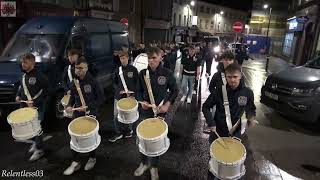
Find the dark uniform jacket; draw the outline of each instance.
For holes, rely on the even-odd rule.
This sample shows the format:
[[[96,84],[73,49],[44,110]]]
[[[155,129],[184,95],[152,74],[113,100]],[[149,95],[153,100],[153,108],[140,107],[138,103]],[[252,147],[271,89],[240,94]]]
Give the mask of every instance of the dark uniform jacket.
[[[103,103],[104,95],[101,88],[100,87],[97,83],[96,81],[88,71],[86,75],[83,80],[79,80],[79,84],[86,104],[87,107],[88,105],[87,111],[90,111],[90,114],[97,116],[99,106]],[[79,94],[74,83],[73,83],[71,87],[71,97],[69,103],[70,107],[71,106],[75,105],[75,109],[82,106]],[[75,111],[75,117],[77,117],[85,115],[85,113]]]
[[[150,81],[155,102],[157,106],[161,103],[162,100],[164,100],[164,104],[168,101],[170,101],[172,105],[173,104],[178,94],[178,89],[175,78],[174,78],[173,74],[169,69],[165,68],[161,65],[160,64],[154,72],[153,72],[149,66],[148,67],[150,79]],[[146,74],[146,70],[148,69],[145,69],[140,72],[139,76],[140,84],[140,93],[139,98],[141,101],[145,101],[151,103],[150,100],[146,84],[145,83],[144,77]],[[151,111],[147,114],[152,113],[151,109],[148,110]]]
[[[127,87],[129,91],[133,91],[135,93],[132,95],[137,96],[137,92],[139,87],[139,78],[137,69],[133,66],[128,64],[126,67],[122,66],[123,76],[125,80]],[[119,73],[119,68],[118,68],[113,75],[113,84],[115,100],[116,99],[118,100],[127,96],[126,94],[120,95],[120,91],[124,90],[124,89]]]
[[[195,55],[191,57],[190,55],[189,55],[182,57],[181,63],[183,66],[183,73],[181,74],[185,75],[190,76],[195,76],[196,74],[197,66],[198,68],[201,64],[201,60],[195,53]],[[191,73],[192,72],[194,73]]]
[[[33,70],[27,73],[25,73],[25,82],[31,96],[33,102],[33,106],[38,108],[42,106],[46,97],[48,93],[48,80],[46,76],[36,69],[33,69]],[[23,78],[21,76],[21,81],[20,79],[21,84],[18,90],[17,95],[17,96],[21,97],[21,100],[27,101],[28,99],[25,93],[23,88],[22,81]],[[38,97],[39,98],[33,99],[40,91],[41,89],[42,91],[41,95]],[[27,107],[27,105],[26,103],[22,103],[21,106],[23,107]]]
[[[73,83],[73,81],[70,82],[68,74],[68,70],[70,65],[66,66],[64,69],[62,79],[63,77],[62,81],[63,80],[62,82],[65,93],[66,95],[67,91],[69,91],[70,90]],[[73,65],[71,65],[71,72],[72,78],[73,80],[76,76],[75,73],[75,66]]]
[[[252,90],[246,87],[240,82],[239,87],[234,90],[227,85],[227,91],[230,110],[232,124],[234,125],[241,117],[245,111],[247,116],[256,116],[256,108],[254,102],[254,95]],[[222,90],[223,89],[219,88],[212,92],[209,96],[203,105],[202,110],[205,117],[209,122],[208,126],[210,127],[215,126],[220,136],[228,136],[229,133],[226,121],[225,110],[223,103],[223,97]],[[213,119],[210,109],[214,107],[212,106],[216,106],[216,111]],[[237,128],[236,132],[241,130],[241,123]]]

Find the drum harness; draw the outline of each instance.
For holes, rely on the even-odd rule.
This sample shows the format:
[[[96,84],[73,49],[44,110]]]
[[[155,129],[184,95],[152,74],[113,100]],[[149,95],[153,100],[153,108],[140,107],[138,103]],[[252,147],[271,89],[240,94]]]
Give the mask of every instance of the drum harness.
[[[22,84],[24,92],[24,93],[27,97],[28,101],[31,101],[37,99],[42,93],[43,89],[42,89],[32,98],[26,84],[25,80],[26,80],[25,78],[26,74],[24,74],[22,78]],[[38,136],[42,135],[43,133],[42,129],[41,132],[39,132]]]
[[[68,68],[68,77],[70,82],[72,82],[73,79],[71,71],[71,65],[69,65]]]
[[[129,97],[129,93],[126,82],[125,81],[123,74],[122,67],[121,65],[119,68],[119,75],[123,86],[126,94],[127,94],[127,97]]]
[[[238,120],[234,126],[232,126],[230,110],[228,98],[227,91],[226,89],[227,83],[225,75],[222,71],[221,74],[221,75],[223,83],[222,87],[223,101],[224,101],[223,103],[225,111],[226,119],[227,126],[229,131],[229,134],[232,135],[240,123],[240,119]]]

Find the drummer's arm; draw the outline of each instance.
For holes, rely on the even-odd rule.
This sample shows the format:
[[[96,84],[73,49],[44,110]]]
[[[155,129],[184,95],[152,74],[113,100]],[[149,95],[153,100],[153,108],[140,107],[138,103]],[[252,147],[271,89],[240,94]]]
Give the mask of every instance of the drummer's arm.
[[[214,120],[213,116],[210,110],[216,105],[215,92],[214,92],[209,95],[209,96],[206,100],[202,107],[202,111],[206,120],[208,124],[208,127],[212,127],[216,126],[216,124]]]
[[[21,100],[21,95],[22,89],[21,85],[20,85],[17,92],[16,96],[16,100],[15,98],[16,102],[20,102]]]
[[[245,108],[246,117],[248,121],[249,126],[254,126],[254,125],[256,122],[256,107],[254,103],[254,95],[252,91],[250,90],[248,98],[248,101]]]

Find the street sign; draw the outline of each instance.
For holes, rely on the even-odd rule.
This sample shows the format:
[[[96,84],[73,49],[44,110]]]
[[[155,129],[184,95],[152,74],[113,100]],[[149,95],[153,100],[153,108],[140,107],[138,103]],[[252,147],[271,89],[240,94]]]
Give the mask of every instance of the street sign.
[[[238,21],[234,23],[233,26],[233,31],[237,33],[241,33],[243,30],[243,24],[240,22]]]

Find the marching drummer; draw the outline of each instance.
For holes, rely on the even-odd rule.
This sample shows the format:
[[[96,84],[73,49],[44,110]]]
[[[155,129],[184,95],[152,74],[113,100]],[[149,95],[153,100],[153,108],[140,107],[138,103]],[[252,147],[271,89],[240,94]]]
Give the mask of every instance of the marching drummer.
[[[38,117],[41,122],[44,118],[45,104],[45,99],[47,94],[48,84],[48,78],[35,68],[35,56],[29,53],[22,56],[22,69],[24,73],[21,79],[21,84],[17,93],[16,101],[19,102],[21,107],[36,107],[38,111]],[[32,139],[33,143],[28,152],[33,153],[29,160],[30,161],[34,161],[40,159],[44,155],[42,139],[41,133]]]
[[[62,81],[65,92],[65,94],[70,94],[70,89],[72,85],[73,78],[75,77],[75,63],[79,57],[81,53],[79,50],[75,49],[70,49],[68,52],[68,57],[69,65],[65,67],[63,74],[63,81]]]
[[[104,97],[103,93],[101,89],[92,75],[88,72],[88,65],[84,57],[80,57],[75,64],[75,68],[76,80],[78,80],[82,95],[79,94],[74,81],[71,87],[71,96],[68,109],[67,107],[68,112],[74,111],[74,119],[75,118],[83,116],[90,114],[90,115],[97,116],[99,107],[103,102]],[[81,166],[79,158],[79,153],[71,149],[73,156],[73,160],[70,166],[64,171],[63,175],[71,175],[75,171],[79,170]],[[96,154],[95,150],[89,153],[89,158],[84,168],[85,171],[91,170],[94,166],[96,162]],[[75,111],[71,105],[75,104],[75,108],[78,108]],[[85,104],[86,105],[82,104],[84,99]],[[83,101],[82,99],[83,96]]]
[[[240,138],[241,134],[241,122],[240,118],[245,111],[248,122],[248,126],[251,127],[255,126],[257,122],[256,120],[256,108],[254,102],[254,96],[253,91],[245,86],[241,80],[241,68],[238,64],[234,63],[225,68],[225,74],[227,84],[226,87],[227,100],[230,103],[223,103],[227,101],[223,99],[223,91],[221,86],[216,88],[209,96],[203,105],[202,110],[204,116],[209,123],[212,132],[216,131],[221,137],[229,137],[229,135],[234,136]],[[226,116],[225,110],[229,108],[225,106],[229,106],[231,116],[230,117],[231,122],[228,123],[228,116]],[[211,144],[217,137],[215,134],[211,133],[209,139]],[[214,118],[209,110],[215,106],[216,106],[216,112]],[[214,176],[209,171],[208,179],[214,179]],[[228,124],[232,124],[230,125],[233,127],[229,129]]]
[[[168,69],[165,68],[160,64],[161,60],[161,50],[156,47],[152,47],[147,51],[148,59],[148,68],[141,71],[139,75],[140,83],[140,97],[142,102],[142,109],[140,115],[142,119],[151,118],[155,116],[155,115],[163,117],[168,112],[170,107],[174,102],[178,94],[178,90],[175,79],[172,72]],[[135,176],[141,176],[146,170],[150,168],[151,178],[153,180],[159,179],[158,172],[158,166],[159,156],[155,157],[150,157],[143,155],[145,154],[140,153],[141,157],[141,162],[139,166],[134,173]],[[144,79],[148,73],[152,91],[154,97],[155,105],[152,105],[150,100],[147,86]]]
[[[114,122],[114,126],[115,136],[109,139],[110,142],[115,142],[123,137],[128,138],[132,137],[133,132],[132,128],[132,124],[124,124],[119,122],[117,118],[118,114],[117,107],[117,103],[121,98],[125,98],[128,94],[132,97],[136,97],[137,95],[137,91],[139,87],[139,81],[138,72],[136,68],[128,63],[129,61],[129,55],[128,53],[124,51],[120,51],[118,55],[119,55],[121,63],[121,69],[124,80],[125,85],[124,86],[120,76],[120,70],[119,68],[115,71],[113,79],[114,97],[114,119],[113,117]],[[125,92],[125,88],[123,87],[126,85],[129,92]]]

